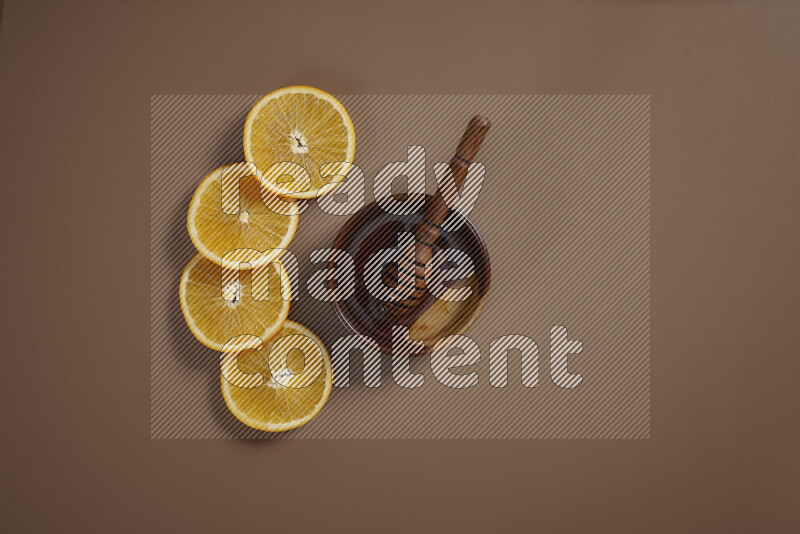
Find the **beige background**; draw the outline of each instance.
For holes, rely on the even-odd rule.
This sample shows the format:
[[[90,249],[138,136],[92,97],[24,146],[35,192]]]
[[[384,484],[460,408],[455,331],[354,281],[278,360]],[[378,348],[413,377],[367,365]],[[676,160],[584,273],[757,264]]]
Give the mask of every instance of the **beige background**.
[[[46,2],[5,0],[0,25],[0,153],[6,209],[6,268],[4,422],[3,522],[12,532],[281,530],[406,532],[415,531],[787,532],[797,531],[797,349],[792,338],[798,319],[798,110],[799,4],[742,2],[444,3],[254,3]],[[522,94],[603,93],[652,95],[652,439],[628,441],[151,441],[149,437],[149,228],[149,98],[153,93],[256,94],[290,83],[308,83],[341,94],[419,93]]]

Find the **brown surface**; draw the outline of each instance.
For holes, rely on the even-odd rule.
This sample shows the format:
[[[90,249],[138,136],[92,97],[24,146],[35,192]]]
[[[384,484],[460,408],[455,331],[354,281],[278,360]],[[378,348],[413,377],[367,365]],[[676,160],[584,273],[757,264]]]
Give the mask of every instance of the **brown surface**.
[[[9,366],[4,387],[3,523],[8,532],[281,530],[290,527],[313,532],[405,531],[792,532],[798,529],[797,349],[793,337],[798,318],[798,68],[800,61],[800,4],[725,2],[608,2],[532,5],[496,3],[454,7],[450,4],[334,5],[201,2],[161,5],[127,2],[58,3],[5,1],[0,30],[1,156],[8,216],[7,299],[3,318]],[[149,440],[148,253],[149,100],[152,93],[258,93],[290,83],[308,83],[339,93],[642,93],[652,94],[653,323],[651,440],[628,441],[153,441]],[[480,26],[480,39],[462,39]]]

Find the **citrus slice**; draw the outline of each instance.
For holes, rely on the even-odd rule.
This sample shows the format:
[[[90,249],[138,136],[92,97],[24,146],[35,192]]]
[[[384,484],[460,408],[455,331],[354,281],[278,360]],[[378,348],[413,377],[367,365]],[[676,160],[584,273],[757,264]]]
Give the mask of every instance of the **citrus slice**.
[[[264,185],[279,196],[294,199],[305,199],[314,198],[328,192],[342,182],[354,159],[355,147],[355,134],[352,122],[342,104],[331,95],[321,90],[305,86],[292,86],[277,90],[265,96],[254,105],[246,119],[244,129],[244,151],[247,161],[254,163],[262,175]],[[306,172],[299,172],[298,166]]]
[[[212,349],[222,351],[225,344],[234,337],[244,335],[257,336],[265,341],[277,332],[288,316],[291,294],[289,278],[285,270],[278,261],[250,270],[237,271],[225,269],[213,263],[198,253],[187,263],[180,281],[179,295],[182,312],[191,331],[200,342]],[[254,295],[252,281],[255,277],[258,281]]]
[[[280,250],[262,254],[272,249],[285,249],[293,237],[297,228],[299,213],[297,203],[278,200],[271,192],[263,190],[257,171],[251,164],[239,163],[214,169],[198,186],[191,201],[187,218],[187,227],[190,237],[198,251],[214,263],[235,269],[243,262],[242,268],[247,268],[268,262],[281,254]]]
[[[321,340],[302,324],[287,320],[277,334],[262,345],[259,350],[247,349],[231,355],[231,360],[235,359],[238,371],[230,372],[235,365],[224,366],[221,375],[221,389],[225,402],[234,416],[246,425],[259,430],[273,432],[284,431],[304,425],[317,415],[327,401],[332,387],[332,373],[330,356]]]

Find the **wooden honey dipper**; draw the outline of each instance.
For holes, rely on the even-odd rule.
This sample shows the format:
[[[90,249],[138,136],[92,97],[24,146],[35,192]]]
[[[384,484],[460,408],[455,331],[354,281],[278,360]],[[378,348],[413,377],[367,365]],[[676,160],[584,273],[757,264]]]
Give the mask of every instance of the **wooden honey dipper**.
[[[427,207],[422,221],[416,228],[414,234],[414,243],[398,255],[398,259],[390,267],[383,276],[383,282],[387,290],[403,297],[402,299],[384,302],[385,309],[392,315],[401,316],[410,313],[422,302],[427,290],[425,275],[426,266],[432,257],[434,244],[441,234],[443,224],[450,210],[440,188]],[[491,125],[489,119],[477,114],[470,121],[458,145],[455,155],[449,163],[457,192],[462,188],[470,165],[475,157]]]

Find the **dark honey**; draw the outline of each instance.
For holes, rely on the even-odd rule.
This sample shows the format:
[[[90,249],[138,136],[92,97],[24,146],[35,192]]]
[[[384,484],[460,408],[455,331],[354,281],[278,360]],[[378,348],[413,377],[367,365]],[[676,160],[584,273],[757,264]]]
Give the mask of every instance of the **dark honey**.
[[[415,338],[425,343],[425,350],[420,353],[428,352],[438,340],[448,335],[463,333],[476,318],[487,296],[490,282],[490,266],[488,252],[479,233],[467,218],[454,232],[443,231],[433,246],[434,253],[447,248],[460,249],[471,257],[475,271],[475,278],[470,281],[474,290],[467,301],[453,306],[436,306],[436,298],[428,292],[417,308],[405,316],[397,317],[387,312],[382,302],[368,291],[365,284],[365,266],[369,258],[379,250],[396,247],[400,235],[404,232],[413,233],[421,221],[424,209],[415,214],[403,216],[386,212],[374,203],[363,208],[346,223],[337,237],[334,247],[349,253],[354,260],[356,277],[354,294],[346,300],[335,302],[336,312],[347,328],[354,333],[372,338],[385,353],[392,353],[392,326],[402,325],[414,330],[423,330],[417,328],[423,319],[429,324],[432,311],[444,310],[435,319],[434,324],[442,326],[434,331],[426,327],[424,338]],[[432,197],[427,197],[428,203]]]

